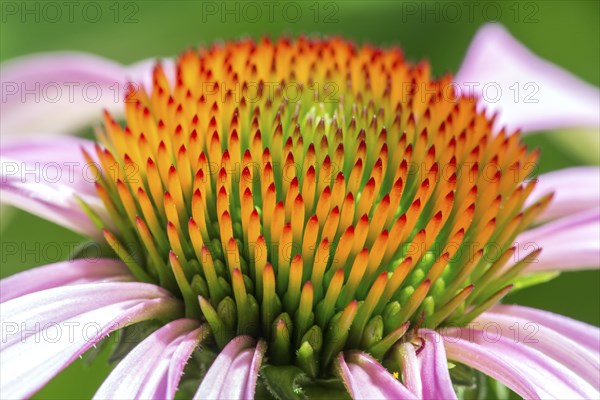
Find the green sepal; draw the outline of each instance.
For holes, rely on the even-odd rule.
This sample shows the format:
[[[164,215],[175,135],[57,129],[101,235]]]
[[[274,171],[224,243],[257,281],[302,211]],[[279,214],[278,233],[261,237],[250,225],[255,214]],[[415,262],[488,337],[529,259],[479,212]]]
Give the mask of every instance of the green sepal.
[[[308,399],[301,385],[308,383],[309,379],[305,373],[299,368],[295,366],[278,366],[264,365],[260,371],[260,375],[268,390],[276,399],[283,400],[303,400]]]
[[[336,379],[317,380],[303,386],[304,392],[310,400],[350,400],[351,398],[350,394],[348,393],[340,379],[334,378]]]
[[[322,379],[311,381],[306,383],[302,382],[302,389],[306,397],[311,400],[352,400],[349,394],[346,390],[341,380],[337,378],[331,379]],[[277,397],[267,389],[264,379],[259,379],[256,386],[255,397],[256,400],[277,400],[280,398]],[[193,394],[189,396],[191,398]]]
[[[151,320],[128,326],[116,332],[111,336],[107,337],[108,340],[117,343],[111,355],[108,359],[109,363],[115,363],[121,360],[136,346],[164,324],[159,321]]]

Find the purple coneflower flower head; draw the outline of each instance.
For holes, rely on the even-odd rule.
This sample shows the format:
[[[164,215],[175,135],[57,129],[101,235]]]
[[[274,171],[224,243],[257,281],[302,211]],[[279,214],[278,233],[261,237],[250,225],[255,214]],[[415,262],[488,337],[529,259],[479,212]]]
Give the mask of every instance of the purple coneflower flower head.
[[[111,246],[111,255],[97,260],[78,259],[40,267],[2,280],[1,390],[4,397],[29,397],[78,356],[112,332],[148,320],[161,324],[125,354],[95,394],[97,398],[174,398],[177,389],[197,399],[222,398],[349,396],[353,398],[458,398],[488,378],[526,398],[596,398],[599,394],[599,329],[549,312],[499,303],[508,293],[552,278],[562,269],[599,267],[599,171],[597,167],[573,168],[530,179],[539,156],[520,141],[525,131],[568,127],[598,128],[598,90],[531,54],[498,26],[487,26],[478,34],[457,77],[432,78],[428,63],[410,64],[398,48],[359,47],[342,39],[238,41],[183,53],[177,60],[128,68],[80,54],[45,59],[44,80],[95,79],[106,87],[131,75],[144,84],[129,87],[122,104],[105,111],[96,141],[71,138],[23,140],[3,144],[2,199]],[[531,106],[490,101],[476,83],[493,82],[506,92],[513,80],[534,79],[540,87],[540,101]],[[75,178],[42,183],[22,178],[8,166],[67,160],[75,167]],[[73,129],[93,113],[94,107],[86,105],[49,118],[57,129]],[[4,68],[3,80],[27,80],[39,74],[33,60],[22,60]],[[56,325],[69,334],[54,342],[39,340]],[[3,121],[3,130],[28,130],[23,120]],[[59,108],[38,104],[29,111],[40,117]],[[23,114],[24,105],[9,101],[5,106]]]

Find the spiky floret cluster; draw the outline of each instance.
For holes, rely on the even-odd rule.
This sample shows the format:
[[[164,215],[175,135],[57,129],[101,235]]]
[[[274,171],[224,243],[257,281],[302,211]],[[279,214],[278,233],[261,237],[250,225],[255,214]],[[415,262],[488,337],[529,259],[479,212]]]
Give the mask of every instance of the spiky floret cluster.
[[[267,340],[270,364],[297,364],[312,377],[319,375],[340,349],[364,349],[380,359],[407,331],[409,324],[434,328],[469,321],[506,294],[528,258],[508,268],[514,238],[549,201],[549,197],[524,210],[523,205],[534,184],[525,180],[538,155],[529,153],[516,134],[492,134],[492,121],[476,111],[474,99],[456,96],[449,76],[433,81],[427,64],[408,65],[398,49],[357,48],[341,39],[243,41],[183,53],[176,65],[176,81],[170,82],[160,65],[155,68],[151,92],[133,91],[126,98],[126,124],[125,128],[107,114],[96,152],[102,171],[96,187],[117,229],[103,231],[107,240],[140,280],[157,283],[182,296],[188,316],[207,321],[220,348],[236,335],[247,334]]]

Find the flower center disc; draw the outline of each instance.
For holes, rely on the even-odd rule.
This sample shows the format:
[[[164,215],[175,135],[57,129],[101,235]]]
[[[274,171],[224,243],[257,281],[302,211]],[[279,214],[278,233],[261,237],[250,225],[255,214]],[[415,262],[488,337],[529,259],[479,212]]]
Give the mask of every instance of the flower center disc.
[[[528,153],[517,133],[492,133],[492,121],[476,111],[475,99],[456,96],[449,76],[433,80],[427,64],[408,65],[398,49],[359,48],[340,39],[300,40],[240,41],[184,53],[177,61],[174,83],[157,64],[150,93],[141,88],[127,94],[125,128],[105,113],[105,129],[100,135],[96,153],[102,172],[96,186],[111,216],[113,229],[104,229],[106,239],[140,280],[157,283],[184,299],[186,315],[209,323],[216,345],[222,347],[236,335],[247,334],[267,341],[270,364],[298,364],[313,377],[325,370],[337,352],[346,349],[363,349],[379,359],[413,327],[436,327],[467,323],[506,294],[527,261],[509,263],[515,249],[510,247],[516,235],[542,210],[549,197],[524,210],[523,205],[534,184],[525,180],[535,164],[537,152]]]

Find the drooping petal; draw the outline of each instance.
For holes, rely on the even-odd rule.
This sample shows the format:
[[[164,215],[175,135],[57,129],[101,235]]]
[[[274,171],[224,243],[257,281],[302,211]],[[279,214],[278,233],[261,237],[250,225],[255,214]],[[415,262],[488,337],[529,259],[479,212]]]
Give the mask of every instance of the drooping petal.
[[[540,397],[532,383],[513,368],[510,363],[479,345],[466,340],[458,339],[454,337],[449,337],[444,335],[443,337],[448,358],[472,367],[488,375],[502,383],[521,396],[528,399],[539,399]]]
[[[389,373],[385,368],[369,355],[361,352],[352,352],[347,355],[348,361],[347,363],[343,353],[339,354],[335,361],[335,367],[347,390],[353,399],[416,399],[417,397],[412,393]]]
[[[229,342],[221,352],[212,365],[206,374],[200,386],[194,396],[195,399],[253,398],[259,369],[266,346],[264,342],[260,341],[255,348],[253,339],[247,336],[238,336]]]
[[[419,330],[419,336],[424,339],[423,347],[418,355],[420,366],[422,385],[422,399],[455,399],[457,398],[453,388],[448,369],[446,354],[441,336],[436,332],[432,330],[424,330]]]
[[[479,30],[472,42],[455,80],[463,93],[470,93],[474,91],[490,114],[498,112],[497,127],[507,126],[510,131],[520,129],[525,132],[576,127],[592,128],[597,130],[600,125],[600,94],[597,88],[576,77],[565,70],[537,56],[511,36],[507,30],[498,24],[487,24]]]
[[[600,386],[600,353],[592,352],[575,342],[576,337],[568,338],[548,327],[527,319],[511,315],[496,313],[488,311],[479,316],[474,322],[498,331],[516,341],[537,350],[546,355],[551,357],[583,378],[598,390]],[[589,327],[594,331],[600,336],[600,330],[594,327]]]
[[[583,347],[596,354],[600,353],[600,331],[597,327],[557,314],[546,311],[528,307],[513,305],[506,305],[500,304],[493,307],[490,311],[494,313],[509,315],[524,319],[549,328],[564,336],[573,340]]]
[[[259,372],[263,359],[265,353],[267,348],[266,342],[260,339],[254,351],[254,352],[250,367],[248,378],[246,384],[244,393],[243,398],[251,399],[254,398],[255,390]]]
[[[47,137],[35,139],[13,140],[2,145],[0,193],[2,202],[22,209],[78,232],[95,237],[100,236],[99,232],[90,219],[82,210],[75,197],[77,195],[105,220],[107,220],[103,205],[97,196],[94,185],[96,178],[94,166],[89,164],[83,156],[81,149],[85,149],[92,154],[93,142],[81,138],[66,137]]]
[[[402,380],[411,393],[412,393],[418,398],[423,398],[422,390],[421,367],[416,353],[415,346],[409,342],[403,342],[398,348],[398,352],[401,369]]]
[[[54,288],[29,294],[3,303],[1,319],[3,337],[0,346],[0,390],[5,398],[21,398],[31,396],[70,363],[112,331],[143,320],[178,315],[181,311],[181,303],[161,288],[150,284],[127,282],[85,284]]]
[[[597,269],[600,265],[600,208],[572,215],[553,221],[536,228],[521,233],[515,240],[514,244],[517,248],[517,254],[519,260],[534,250],[542,247],[542,251],[537,259],[532,261],[526,270],[530,272],[558,270]]]
[[[115,115],[120,115],[123,111],[122,103],[130,84],[146,83],[151,81],[152,62],[144,61],[128,67],[107,59],[91,54],[72,52],[34,54],[13,60],[2,65],[0,75],[3,91],[2,105],[3,117],[0,125],[3,135],[28,135],[42,133],[70,133],[89,125],[94,121],[100,121],[102,117],[101,110],[106,109]]]
[[[246,336],[243,336],[232,339],[223,349],[215,360],[203,379],[202,383],[199,388],[194,397],[196,399],[208,399],[217,398],[225,380],[230,367],[235,359],[237,357],[252,346],[253,342],[252,338]]]
[[[228,370],[226,379],[221,387],[218,398],[221,399],[235,399],[242,398],[245,388],[248,382],[249,373],[253,355],[253,349],[246,349],[237,355],[232,362]]]
[[[203,342],[205,335],[210,332],[202,326],[196,330],[191,332],[183,338],[172,355],[167,373],[166,392],[165,397],[170,396],[174,398],[185,367],[189,359],[195,348],[197,348],[199,342]]]
[[[598,398],[598,391],[576,374],[550,357],[525,345],[512,340],[496,333],[469,328],[452,329],[444,333],[445,346],[449,359],[457,361],[479,370],[501,382],[523,397],[528,398]]]
[[[132,276],[126,266],[120,261],[106,258],[90,259],[84,258],[59,262],[24,271],[0,280],[0,303],[31,293],[56,287],[77,284],[122,281],[132,280]]]
[[[600,207],[600,168],[596,167],[574,167],[551,172],[538,176],[536,186],[526,201],[524,206],[528,206],[549,193],[555,192],[553,198],[549,205],[537,219],[541,221],[567,216],[591,209],[596,209]]]
[[[453,388],[449,373],[447,360],[442,338],[438,333],[432,330],[422,329],[419,332],[418,340],[422,341],[417,351],[411,342],[406,342],[400,345],[398,349],[399,361],[401,365],[403,381],[407,388],[419,399],[456,399],[456,395]]]
[[[131,351],[114,369],[95,394],[94,398],[99,399],[120,398],[125,399],[142,398],[173,399],[181,375],[189,357],[203,336],[207,336],[208,331],[198,328],[198,322],[190,319],[181,319],[170,322],[153,333]]]

